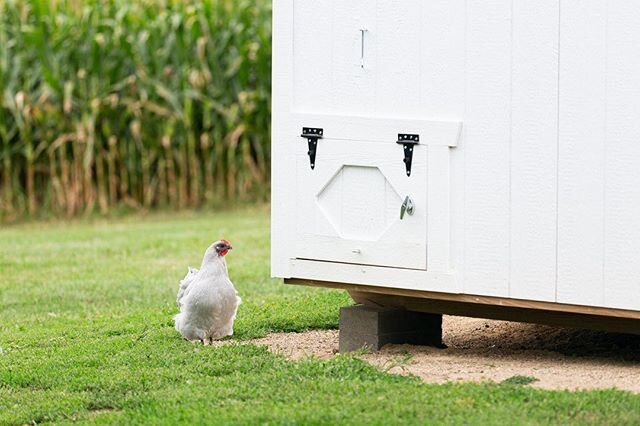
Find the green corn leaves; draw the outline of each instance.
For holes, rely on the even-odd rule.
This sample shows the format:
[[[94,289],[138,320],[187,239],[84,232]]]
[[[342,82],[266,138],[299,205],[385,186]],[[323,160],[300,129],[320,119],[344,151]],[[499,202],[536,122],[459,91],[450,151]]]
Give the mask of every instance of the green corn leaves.
[[[0,220],[12,220],[24,214],[70,216],[98,211],[103,213],[124,206],[140,209],[197,207],[232,200],[260,200],[268,197],[270,137],[271,5],[265,0],[148,0],[132,2],[125,0],[0,0]]]

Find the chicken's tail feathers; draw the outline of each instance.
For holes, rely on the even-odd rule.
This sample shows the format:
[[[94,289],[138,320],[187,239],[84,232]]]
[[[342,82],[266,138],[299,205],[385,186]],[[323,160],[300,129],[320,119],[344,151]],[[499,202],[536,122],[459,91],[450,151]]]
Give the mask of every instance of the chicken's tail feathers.
[[[189,266],[188,269],[188,270],[184,278],[180,281],[181,285],[186,282],[187,283],[198,273],[198,269],[197,268],[193,268]]]

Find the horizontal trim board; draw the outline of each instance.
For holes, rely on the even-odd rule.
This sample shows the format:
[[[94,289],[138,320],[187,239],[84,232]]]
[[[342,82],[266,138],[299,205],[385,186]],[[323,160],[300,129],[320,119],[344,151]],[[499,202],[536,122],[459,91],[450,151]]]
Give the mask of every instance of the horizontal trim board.
[[[295,129],[306,127],[315,127],[323,129],[323,138],[327,139],[342,140],[375,141],[389,143],[395,143],[400,133],[407,134],[418,134],[420,138],[420,144],[430,146],[444,146],[455,147],[458,143],[463,122],[455,121],[440,121],[407,119],[371,116],[357,116],[302,113],[297,112],[290,115]]]
[[[640,320],[636,319],[545,310],[537,309],[469,303],[408,297],[404,296],[392,296],[379,294],[350,292],[351,296],[357,303],[389,309],[405,309],[411,311],[481,318],[568,327],[580,329],[590,329],[626,333],[640,334]]]
[[[407,269],[364,265],[330,262],[313,260],[289,259],[289,273],[283,277],[313,280],[323,282],[340,282],[351,285],[378,286],[385,288],[393,288],[397,283],[401,283],[404,288],[420,291],[426,287],[432,291],[454,293],[459,292],[454,275],[449,273],[430,272],[426,270]]]
[[[636,320],[640,320],[640,311],[598,307],[536,301],[498,297],[450,293],[383,287],[304,279],[294,278],[288,278],[283,281],[287,284],[343,289],[355,294],[370,293],[379,295],[398,296],[419,299],[428,299],[436,301],[443,301],[458,302],[473,305],[485,305],[508,308],[519,308],[523,309],[576,314],[604,317],[624,318]]]
[[[377,268],[384,268],[396,270],[403,270],[414,271],[427,272],[426,268],[421,269],[419,268],[399,267],[395,266],[375,265],[371,265],[362,263],[342,261],[338,261],[307,258],[300,257],[295,260],[317,262],[321,262],[333,265],[339,264],[337,265],[362,266],[374,266]]]

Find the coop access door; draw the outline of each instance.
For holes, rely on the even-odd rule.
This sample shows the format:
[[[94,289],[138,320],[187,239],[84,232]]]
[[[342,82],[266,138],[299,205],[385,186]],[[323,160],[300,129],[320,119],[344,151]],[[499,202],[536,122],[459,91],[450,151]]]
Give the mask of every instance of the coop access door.
[[[367,265],[357,269],[359,273],[379,267],[448,274],[451,268],[449,259],[450,217],[450,148],[456,146],[461,126],[457,116],[423,111],[419,107],[433,94],[422,90],[422,69],[432,69],[433,64],[424,64],[420,58],[426,44],[431,41],[420,22],[425,1],[413,0],[401,2],[283,0],[275,3],[274,16],[274,164],[274,249],[282,276],[292,275],[292,269],[304,265],[326,272],[333,268],[353,270],[353,265]],[[308,144],[308,132],[323,130],[312,150]],[[404,137],[417,137],[409,148],[400,143]],[[411,151],[411,173],[407,173],[406,149]],[[370,283],[383,270],[366,275]],[[328,272],[321,276],[326,280],[340,278]],[[310,278],[319,278],[317,273],[304,274]]]
[[[312,122],[323,127],[299,127],[297,136],[296,178],[297,186],[297,224],[295,258],[425,270],[427,266],[427,146],[420,146],[418,133],[393,133],[390,128],[368,128],[375,120],[360,120],[360,128],[351,120],[326,116],[298,120],[299,123]],[[410,154],[410,171],[405,159]]]

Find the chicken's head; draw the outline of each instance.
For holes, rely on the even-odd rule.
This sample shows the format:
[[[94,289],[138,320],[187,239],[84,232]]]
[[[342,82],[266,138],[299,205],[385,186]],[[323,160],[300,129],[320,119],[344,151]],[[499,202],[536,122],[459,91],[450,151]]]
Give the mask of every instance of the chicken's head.
[[[224,257],[232,247],[229,242],[229,241],[223,239],[215,242],[210,246],[208,251],[211,251],[215,252],[216,256],[220,257]]]

